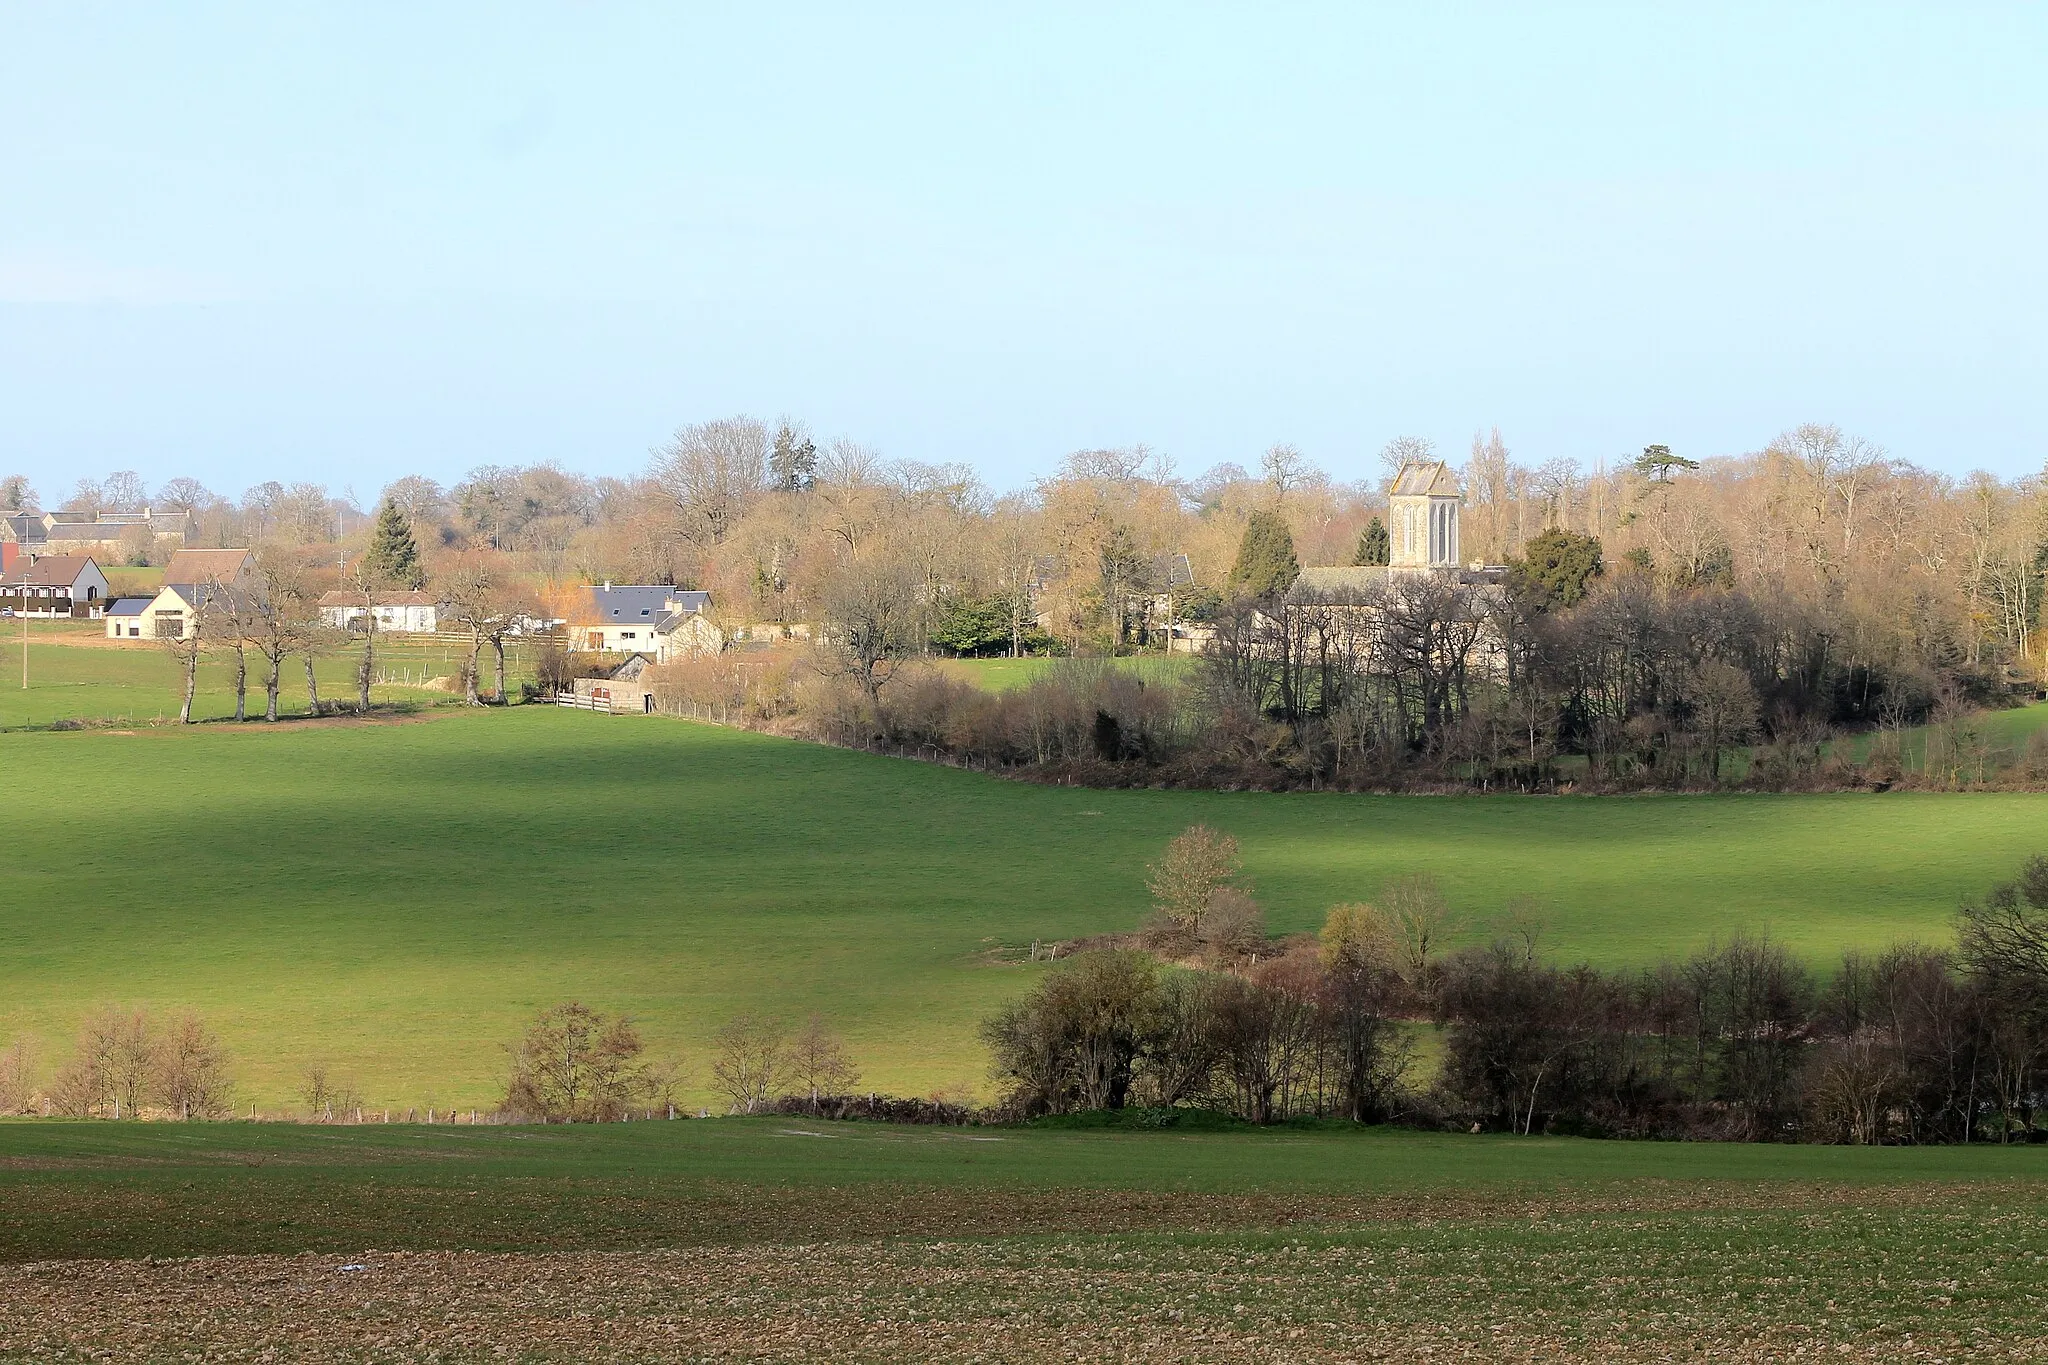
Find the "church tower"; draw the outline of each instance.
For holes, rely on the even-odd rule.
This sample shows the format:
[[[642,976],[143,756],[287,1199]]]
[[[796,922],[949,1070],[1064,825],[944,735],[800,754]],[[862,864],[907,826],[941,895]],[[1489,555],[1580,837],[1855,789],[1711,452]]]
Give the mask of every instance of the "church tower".
[[[1390,567],[1396,569],[1453,568],[1459,565],[1459,509],[1463,498],[1456,477],[1442,461],[1405,463],[1389,491],[1390,537]]]

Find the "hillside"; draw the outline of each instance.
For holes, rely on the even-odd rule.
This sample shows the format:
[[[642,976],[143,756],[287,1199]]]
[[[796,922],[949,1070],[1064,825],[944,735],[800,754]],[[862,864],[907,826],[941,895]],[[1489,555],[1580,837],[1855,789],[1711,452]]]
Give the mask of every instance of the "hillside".
[[[1612,964],[1645,961],[1745,927],[1761,927],[1823,962],[1841,945],[1942,937],[1953,905],[2041,845],[2048,795],[1677,797],[1626,800],[1290,796],[1048,788],[660,718],[613,718],[535,707],[410,723],[0,736],[1,810],[18,850],[0,930],[0,1035],[28,1029],[58,1056],[85,1008],[103,999],[201,1007],[230,1040],[250,1099],[283,1103],[308,1060],[326,1059],[382,1106],[488,1102],[503,1070],[503,1045],[533,1009],[570,997],[635,1014],[658,1049],[678,1048],[703,1080],[709,1033],[737,1011],[820,1012],[844,1028],[873,1088],[910,1092],[984,1081],[975,1023],[1035,970],[1016,961],[1031,942],[1132,926],[1144,912],[1143,864],[1179,828],[1202,819],[1236,833],[1275,930],[1311,929],[1331,902],[1370,896],[1389,874],[1433,868],[1478,933],[1512,896],[1532,896],[1543,909],[1548,949]]]

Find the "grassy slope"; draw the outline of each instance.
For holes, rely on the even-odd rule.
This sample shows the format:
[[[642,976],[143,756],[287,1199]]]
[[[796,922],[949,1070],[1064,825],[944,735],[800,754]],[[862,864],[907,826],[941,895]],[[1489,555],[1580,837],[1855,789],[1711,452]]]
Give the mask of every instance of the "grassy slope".
[[[488,1102],[503,1070],[502,1046],[532,1010],[571,996],[638,1015],[655,1046],[683,1050],[701,1080],[709,1033],[738,1010],[821,1011],[844,1028],[873,1088],[914,1093],[983,1076],[974,1025],[1033,970],[990,960],[991,950],[1133,925],[1144,912],[1143,863],[1191,820],[1235,832],[1276,930],[1311,929],[1332,901],[1369,896],[1388,875],[1429,867],[1477,922],[1524,894],[1543,908],[1551,950],[1618,965],[1759,925],[1821,961],[1844,945],[1943,937],[1953,904],[2039,847],[2048,797],[2030,795],[1753,797],[1574,800],[1117,792],[1047,788],[668,720],[524,708],[402,725],[0,736],[0,811],[17,852],[0,932],[0,1034],[27,1028],[55,1055],[89,1004],[106,998],[202,1007],[237,1051],[248,1097],[278,1105],[308,1060],[325,1057],[361,1083],[373,1107]],[[78,833],[78,803],[51,794],[83,794],[92,832]]]

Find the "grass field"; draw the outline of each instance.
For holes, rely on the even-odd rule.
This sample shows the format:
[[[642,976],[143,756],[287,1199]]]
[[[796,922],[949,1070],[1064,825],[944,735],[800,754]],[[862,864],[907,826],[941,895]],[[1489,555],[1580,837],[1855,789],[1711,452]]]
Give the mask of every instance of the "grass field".
[[[1038,970],[1018,962],[1031,943],[1133,926],[1145,912],[1144,862],[1192,820],[1236,833],[1275,930],[1313,929],[1331,902],[1370,896],[1392,874],[1437,871],[1476,939],[1513,897],[1534,898],[1551,952],[1612,965],[1646,962],[1743,929],[1765,929],[1823,966],[1842,946],[1945,937],[1953,906],[2043,846],[2048,796],[2014,794],[1670,797],[1634,800],[1415,798],[1083,790],[1043,787],[661,718],[614,718],[536,707],[382,724],[341,723],[277,731],[258,726],[0,735],[0,810],[16,848],[0,930],[0,1035],[27,1030],[56,1059],[86,1008],[102,999],[200,1007],[235,1049],[246,1102],[284,1104],[307,1062],[327,1060],[377,1107],[489,1103],[502,1077],[505,1044],[534,1010],[569,997],[636,1015],[656,1049],[681,1051],[701,1083],[710,1033],[738,1011],[821,1012],[845,1031],[871,1088],[907,1093],[985,1082],[976,1023]]]
[[[991,691],[1006,691],[1025,686],[1067,661],[1056,658],[1031,656],[1020,658],[967,658],[938,660],[938,666],[945,672]],[[1120,670],[1129,672],[1148,681],[1179,681],[1194,663],[1191,656],[1144,655],[1103,661]]]
[[[0,1123],[0,1354],[262,1358],[265,1351],[395,1361],[442,1349],[456,1356],[908,1359],[1508,1359],[2032,1359],[2048,1344],[2048,1151],[2039,1148],[1855,1149],[1462,1137],[1374,1131],[1182,1134],[909,1129],[778,1120],[722,1120],[566,1129]]]
[[[146,641],[116,642],[105,640],[101,622],[30,623],[29,688],[21,689],[21,621],[0,621],[0,730],[45,726],[56,720],[119,720],[139,725],[176,718],[182,683],[178,662],[159,646]],[[393,638],[379,642],[378,673],[417,679],[459,675],[462,653],[456,646]],[[193,714],[204,721],[233,715],[230,665],[216,657],[203,660]],[[344,648],[320,656],[316,668],[325,699],[352,697],[358,651]],[[303,662],[296,658],[286,662],[281,703],[286,714],[302,714],[306,708]],[[372,689],[376,700],[417,700],[428,693],[396,684]],[[250,708],[261,712],[261,659],[250,652]],[[514,678],[531,673],[515,655],[507,658]],[[487,682],[492,664],[487,651],[483,661]]]

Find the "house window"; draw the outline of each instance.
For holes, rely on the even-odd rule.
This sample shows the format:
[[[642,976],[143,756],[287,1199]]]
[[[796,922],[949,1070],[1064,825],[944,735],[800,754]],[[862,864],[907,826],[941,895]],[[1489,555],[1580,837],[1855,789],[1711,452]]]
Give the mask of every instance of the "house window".
[[[128,629],[128,634],[130,637],[139,638],[140,634],[139,626],[130,626]]]
[[[636,632],[632,631],[624,631],[620,633],[622,639],[636,639]]]

